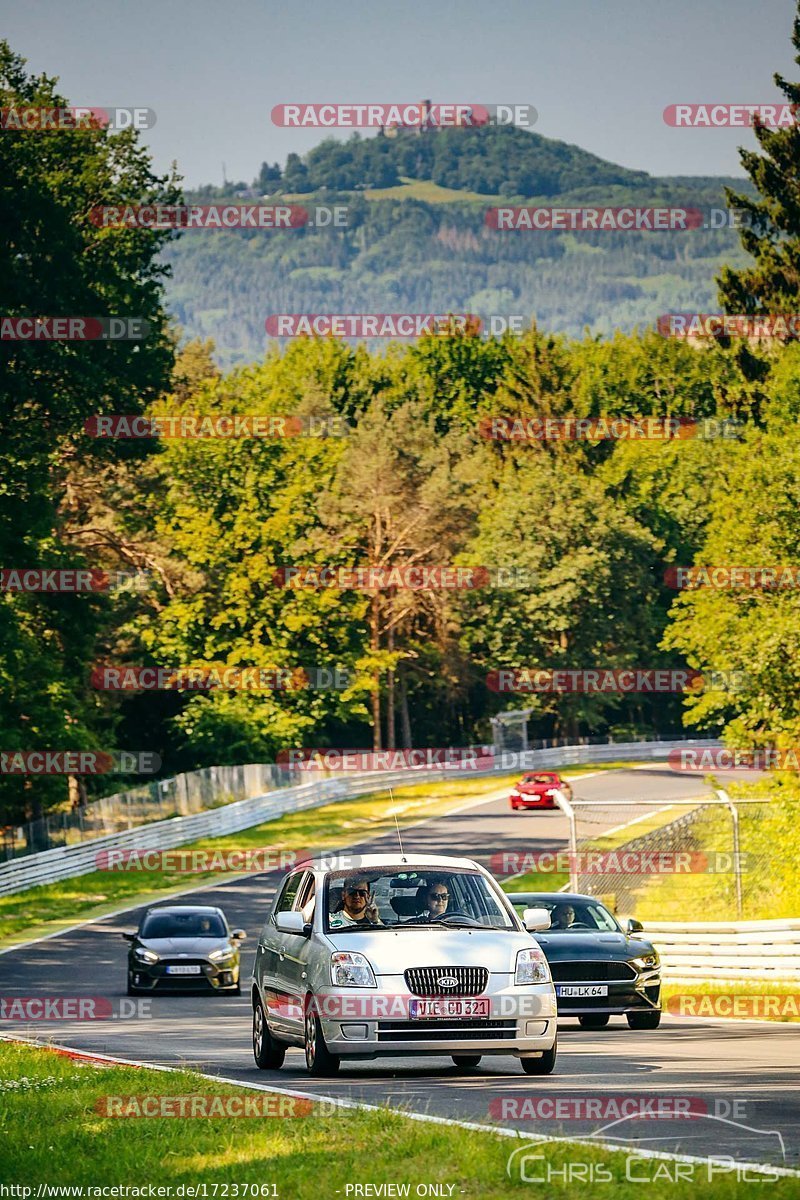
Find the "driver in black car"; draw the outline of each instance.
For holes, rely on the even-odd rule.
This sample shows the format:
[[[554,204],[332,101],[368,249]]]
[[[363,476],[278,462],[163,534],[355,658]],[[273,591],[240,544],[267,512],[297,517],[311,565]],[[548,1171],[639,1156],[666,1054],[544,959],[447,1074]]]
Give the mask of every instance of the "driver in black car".
[[[558,907],[553,913],[551,924],[551,929],[569,929],[575,922],[575,908],[570,904],[566,904]]]
[[[445,914],[449,903],[449,894],[446,883],[441,880],[436,879],[429,882],[425,891],[423,899],[425,907],[416,919],[419,922],[429,922]]]

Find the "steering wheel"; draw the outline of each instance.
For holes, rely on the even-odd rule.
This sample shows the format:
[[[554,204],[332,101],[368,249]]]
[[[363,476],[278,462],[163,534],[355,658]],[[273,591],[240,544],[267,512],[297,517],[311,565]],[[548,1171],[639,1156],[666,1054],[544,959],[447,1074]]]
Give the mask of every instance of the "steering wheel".
[[[569,926],[564,928],[575,928],[588,929],[593,928],[587,924],[583,922],[574,922]]]
[[[482,927],[481,922],[477,920],[471,915],[459,910],[451,910],[441,914],[431,917],[430,923],[443,923],[453,917],[459,917],[467,920],[471,922],[477,927]]]

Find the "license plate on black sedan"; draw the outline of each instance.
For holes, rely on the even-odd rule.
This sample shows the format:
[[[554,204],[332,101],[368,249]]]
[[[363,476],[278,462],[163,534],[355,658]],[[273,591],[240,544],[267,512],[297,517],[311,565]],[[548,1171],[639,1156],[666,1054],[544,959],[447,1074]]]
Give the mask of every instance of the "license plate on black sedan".
[[[166,966],[166,973],[169,975],[201,975],[201,967],[197,964],[170,964]]]
[[[489,998],[465,999],[436,998],[434,999],[412,999],[409,1004],[409,1014],[412,1019],[475,1018],[488,1018],[491,1013],[491,1002]]]
[[[557,997],[608,997],[608,985],[592,984],[594,985],[556,985],[556,993]]]

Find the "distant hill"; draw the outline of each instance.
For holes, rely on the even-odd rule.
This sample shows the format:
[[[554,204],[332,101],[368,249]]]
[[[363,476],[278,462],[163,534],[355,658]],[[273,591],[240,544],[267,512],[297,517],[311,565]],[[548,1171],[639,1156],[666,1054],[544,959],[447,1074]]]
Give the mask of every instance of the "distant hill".
[[[699,229],[676,233],[546,232],[499,233],[485,226],[485,208],[498,203],[558,205],[673,205],[723,209],[725,184],[748,191],[745,181],[712,177],[656,177],[607,162],[579,148],[519,129],[485,128],[324,141],[305,156],[290,155],[284,168],[264,164],[249,194],[349,206],[349,226],[341,230],[192,232],[182,237],[165,254],[173,269],[167,301],[187,336],[213,337],[224,366],[261,358],[269,342],[263,324],[269,314],[292,312],[457,312],[520,314],[551,331],[580,336],[585,329],[605,334],[651,324],[659,314],[675,309],[706,310],[715,308],[714,275],[722,262],[744,261],[734,229]],[[190,199],[232,199],[246,184],[201,188]]]

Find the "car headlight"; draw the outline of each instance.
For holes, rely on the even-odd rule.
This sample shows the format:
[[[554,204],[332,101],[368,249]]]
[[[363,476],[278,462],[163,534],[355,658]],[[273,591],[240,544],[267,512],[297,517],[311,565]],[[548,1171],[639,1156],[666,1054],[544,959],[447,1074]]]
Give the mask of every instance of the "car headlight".
[[[134,957],[144,962],[153,964],[159,960],[159,955],[152,951],[141,947],[134,949]]]
[[[215,962],[220,962],[232,959],[234,956],[234,951],[230,948],[223,948],[211,952],[208,956],[209,960]]]
[[[377,987],[376,980],[372,969],[366,958],[361,953],[347,952],[334,952],[331,957],[331,981],[334,986]]]
[[[541,983],[550,981],[550,972],[546,957],[540,947],[536,946],[523,949],[518,952],[516,959],[515,984],[520,985]]]
[[[659,955],[655,952],[653,952],[631,960],[632,964],[639,970],[651,969],[658,966],[660,962]]]

